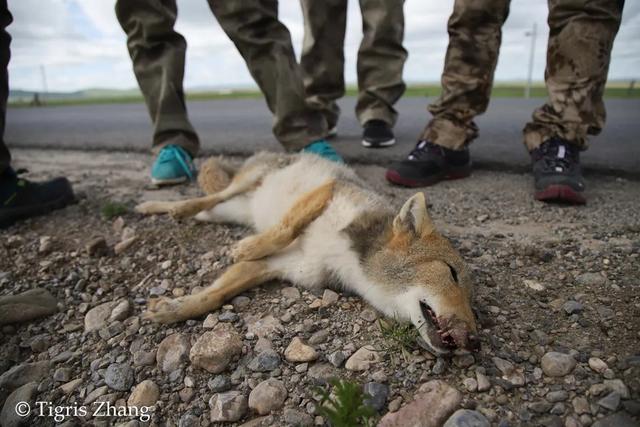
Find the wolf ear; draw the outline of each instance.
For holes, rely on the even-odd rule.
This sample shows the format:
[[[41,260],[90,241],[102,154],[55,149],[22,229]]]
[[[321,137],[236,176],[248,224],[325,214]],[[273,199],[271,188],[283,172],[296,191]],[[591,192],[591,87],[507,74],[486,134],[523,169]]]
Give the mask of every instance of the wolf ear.
[[[407,200],[396,217],[393,222],[393,229],[396,234],[406,232],[410,232],[418,236],[428,235],[434,231],[434,225],[427,212],[425,196],[421,191]]]

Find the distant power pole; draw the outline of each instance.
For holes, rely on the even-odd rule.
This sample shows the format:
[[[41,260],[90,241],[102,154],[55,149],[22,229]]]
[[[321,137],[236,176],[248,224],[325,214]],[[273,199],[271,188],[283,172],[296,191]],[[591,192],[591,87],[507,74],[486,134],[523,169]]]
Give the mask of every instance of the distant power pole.
[[[532,30],[525,33],[525,36],[531,37],[530,54],[528,69],[528,75],[527,82],[524,93],[525,98],[529,100],[531,93],[532,82],[534,63],[535,53],[535,49],[537,34],[537,24],[534,22]]]
[[[43,65],[40,66],[42,80],[43,88],[43,100],[45,95],[48,93],[48,87],[47,83],[45,66]]]

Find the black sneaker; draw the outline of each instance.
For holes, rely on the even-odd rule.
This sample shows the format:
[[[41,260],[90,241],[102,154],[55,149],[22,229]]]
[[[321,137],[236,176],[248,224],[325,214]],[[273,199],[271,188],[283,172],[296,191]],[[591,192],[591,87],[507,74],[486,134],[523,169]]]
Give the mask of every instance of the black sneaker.
[[[420,187],[433,185],[443,180],[457,179],[466,177],[471,174],[471,163],[468,146],[465,146],[463,150],[453,150],[445,148],[431,142],[422,140],[418,143],[405,160],[393,163],[386,173],[386,179],[392,183],[408,187]]]
[[[579,161],[580,148],[563,139],[553,138],[546,141],[536,149],[531,152],[535,189],[534,198],[538,200],[549,202],[561,202],[573,204],[585,204],[586,200],[583,194],[585,185]]]
[[[362,146],[369,148],[379,148],[388,147],[394,145],[396,141],[391,128],[385,121],[373,119],[366,122],[363,127],[363,135]]]
[[[74,201],[74,196],[71,185],[66,178],[58,178],[40,183],[36,183],[17,177],[20,172],[16,173],[13,169],[9,168],[0,174],[0,228],[5,228],[20,220],[39,215],[45,214],[55,209],[62,208]]]

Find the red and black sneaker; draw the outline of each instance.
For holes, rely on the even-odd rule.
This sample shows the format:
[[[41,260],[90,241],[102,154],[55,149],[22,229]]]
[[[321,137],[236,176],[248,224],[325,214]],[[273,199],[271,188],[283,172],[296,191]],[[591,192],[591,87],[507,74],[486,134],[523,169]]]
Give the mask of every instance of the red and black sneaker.
[[[443,180],[457,179],[466,177],[471,174],[471,161],[467,145],[461,150],[453,150],[442,147],[429,141],[423,140],[418,143],[405,160],[393,163],[386,172],[386,179],[392,183],[408,187],[420,187],[433,185]]]
[[[586,200],[583,194],[585,185],[581,170],[579,159],[580,147],[560,138],[551,138],[530,153],[532,160],[535,190],[534,195],[535,199],[541,201],[574,204],[585,204]]]

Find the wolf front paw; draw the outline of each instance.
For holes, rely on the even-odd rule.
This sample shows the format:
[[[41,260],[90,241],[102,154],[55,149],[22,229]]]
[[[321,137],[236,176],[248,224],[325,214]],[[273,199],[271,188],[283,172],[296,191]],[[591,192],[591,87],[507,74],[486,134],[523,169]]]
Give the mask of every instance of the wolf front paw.
[[[158,298],[152,298],[148,300],[148,306],[147,311],[143,314],[143,318],[150,320],[157,323],[161,323],[165,324],[177,322],[185,319],[183,314],[184,312],[184,300],[181,298],[172,299],[164,297],[160,297]]]
[[[160,213],[165,213],[159,209],[161,202],[148,201],[137,205],[134,209],[136,212],[144,215],[148,215]]]
[[[261,258],[265,256],[263,253],[263,245],[260,244],[260,239],[256,236],[249,236],[237,242],[231,251],[231,257],[235,262],[256,260]]]
[[[198,204],[188,202],[184,202],[175,205],[169,210],[169,214],[172,218],[177,219],[182,219],[192,217],[198,214],[202,210]]]

